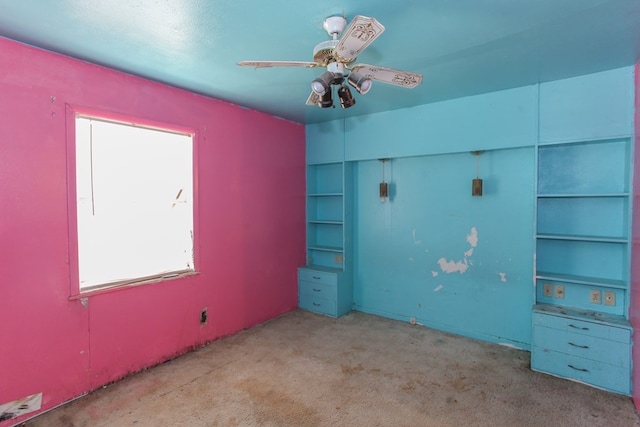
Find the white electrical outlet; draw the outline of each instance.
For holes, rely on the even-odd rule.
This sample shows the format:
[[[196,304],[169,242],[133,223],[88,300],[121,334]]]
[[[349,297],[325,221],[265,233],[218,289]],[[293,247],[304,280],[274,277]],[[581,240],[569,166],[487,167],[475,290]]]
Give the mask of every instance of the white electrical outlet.
[[[590,302],[593,304],[600,304],[602,303],[601,298],[601,291],[599,290],[591,290],[590,293]]]
[[[543,286],[543,296],[548,297],[552,297],[552,285],[548,283],[544,283]]]
[[[564,299],[565,293],[565,287],[562,285],[555,285],[554,292],[554,297],[558,299]]]

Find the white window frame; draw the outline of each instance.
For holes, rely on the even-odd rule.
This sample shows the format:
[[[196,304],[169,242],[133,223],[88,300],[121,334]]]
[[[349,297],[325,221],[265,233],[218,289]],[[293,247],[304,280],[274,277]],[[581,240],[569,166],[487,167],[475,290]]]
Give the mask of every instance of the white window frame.
[[[195,130],[181,126],[94,111],[89,111],[67,106],[67,156],[69,232],[70,263],[70,297],[72,298],[95,292],[100,292],[112,289],[162,281],[197,274],[197,235],[196,231],[197,217],[197,202],[196,159],[197,136]],[[182,210],[182,224],[188,224],[185,214],[190,216],[190,242],[187,243],[181,230],[178,245],[164,245],[171,248],[180,248],[180,253],[174,261],[181,257],[180,266],[172,261],[169,268],[158,270],[148,270],[149,274],[131,274],[121,277],[117,275],[107,280],[103,280],[87,285],[81,282],[82,261],[92,258],[86,253],[87,240],[79,229],[82,223],[86,223],[86,215],[79,212],[79,197],[83,195],[82,183],[87,180],[77,177],[78,173],[85,173],[77,162],[77,154],[84,155],[81,148],[78,152],[77,124],[85,119],[109,125],[123,126],[140,131],[150,130],[148,134],[159,135],[178,135],[190,139],[190,160],[191,187],[183,180],[183,188],[177,190],[172,187],[162,189],[171,192],[173,209],[169,215]],[[150,258],[139,258],[137,264],[146,264],[145,260]],[[163,210],[157,217],[164,219],[167,211]],[[114,253],[112,258],[117,259],[120,254]],[[165,203],[166,194],[162,195],[162,203]],[[121,238],[128,239],[126,232]],[[149,142],[133,144],[140,146]],[[161,219],[157,224],[164,224]],[[166,233],[173,236],[177,233]],[[188,246],[189,253],[185,254]],[[110,261],[106,258],[105,263]],[[126,241],[121,243],[127,245]],[[191,262],[181,262],[187,260]]]

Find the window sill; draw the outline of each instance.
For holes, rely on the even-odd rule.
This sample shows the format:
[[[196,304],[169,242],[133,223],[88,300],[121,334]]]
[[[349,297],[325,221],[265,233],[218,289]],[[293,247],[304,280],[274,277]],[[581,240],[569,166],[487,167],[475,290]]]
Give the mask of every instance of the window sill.
[[[75,294],[69,296],[69,300],[75,300],[92,296],[129,289],[132,288],[145,285],[185,278],[199,275],[201,273],[196,270],[185,270],[168,273],[161,275],[152,276],[131,280],[116,282],[100,285],[96,285],[90,288],[84,289]]]

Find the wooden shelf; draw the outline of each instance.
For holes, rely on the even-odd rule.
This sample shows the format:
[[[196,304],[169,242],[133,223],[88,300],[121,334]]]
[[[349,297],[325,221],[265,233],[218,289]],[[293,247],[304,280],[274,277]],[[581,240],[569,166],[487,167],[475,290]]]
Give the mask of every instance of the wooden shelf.
[[[343,193],[314,193],[310,194],[307,194],[308,197],[342,197],[343,195]]]
[[[329,267],[321,265],[313,264],[308,264],[303,267],[303,268],[308,269],[315,270],[323,272],[333,273],[337,274],[342,272],[343,271],[341,268]]]
[[[619,326],[631,329],[631,326],[629,322],[624,316],[598,312],[597,311],[568,307],[539,303],[534,306],[533,311],[545,314],[555,315],[578,320],[584,320],[596,322],[602,324]]]
[[[621,280],[610,279],[575,275],[556,273],[538,271],[536,274],[536,279],[543,280],[555,281],[593,286],[604,287],[614,289],[620,289],[627,290],[627,285],[625,281]]]
[[[344,248],[340,247],[328,246],[317,245],[313,245],[308,247],[309,250],[315,250],[320,251],[331,252],[340,253],[344,251]]]
[[[559,193],[551,193],[547,194],[541,193],[536,196],[539,198],[604,198],[609,197],[613,198],[618,197],[623,198],[629,196],[629,193],[565,193],[567,194]]]
[[[620,243],[624,244],[628,243],[628,239],[621,237],[599,236],[580,235],[560,234],[546,234],[537,234],[536,238],[540,239],[551,240],[578,241],[588,242],[611,243]]]

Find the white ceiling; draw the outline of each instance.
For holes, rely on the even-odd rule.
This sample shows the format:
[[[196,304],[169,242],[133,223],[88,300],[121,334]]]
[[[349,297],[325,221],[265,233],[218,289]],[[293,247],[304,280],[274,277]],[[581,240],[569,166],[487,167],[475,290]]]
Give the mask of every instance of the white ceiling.
[[[0,0],[0,36],[103,65],[302,123],[310,123],[412,106],[631,65],[640,60],[640,0],[354,0],[332,1],[274,0]],[[322,26],[323,18],[337,13],[350,20],[357,14],[374,17],[386,27],[385,32],[359,56],[358,61],[424,74],[424,84],[413,90],[377,83],[364,97],[354,92],[357,104],[349,109],[322,109],[304,104],[310,92],[309,82],[323,71],[319,68],[243,68],[236,65],[239,60],[287,60],[312,61],[312,50],[316,44],[329,38]]]

